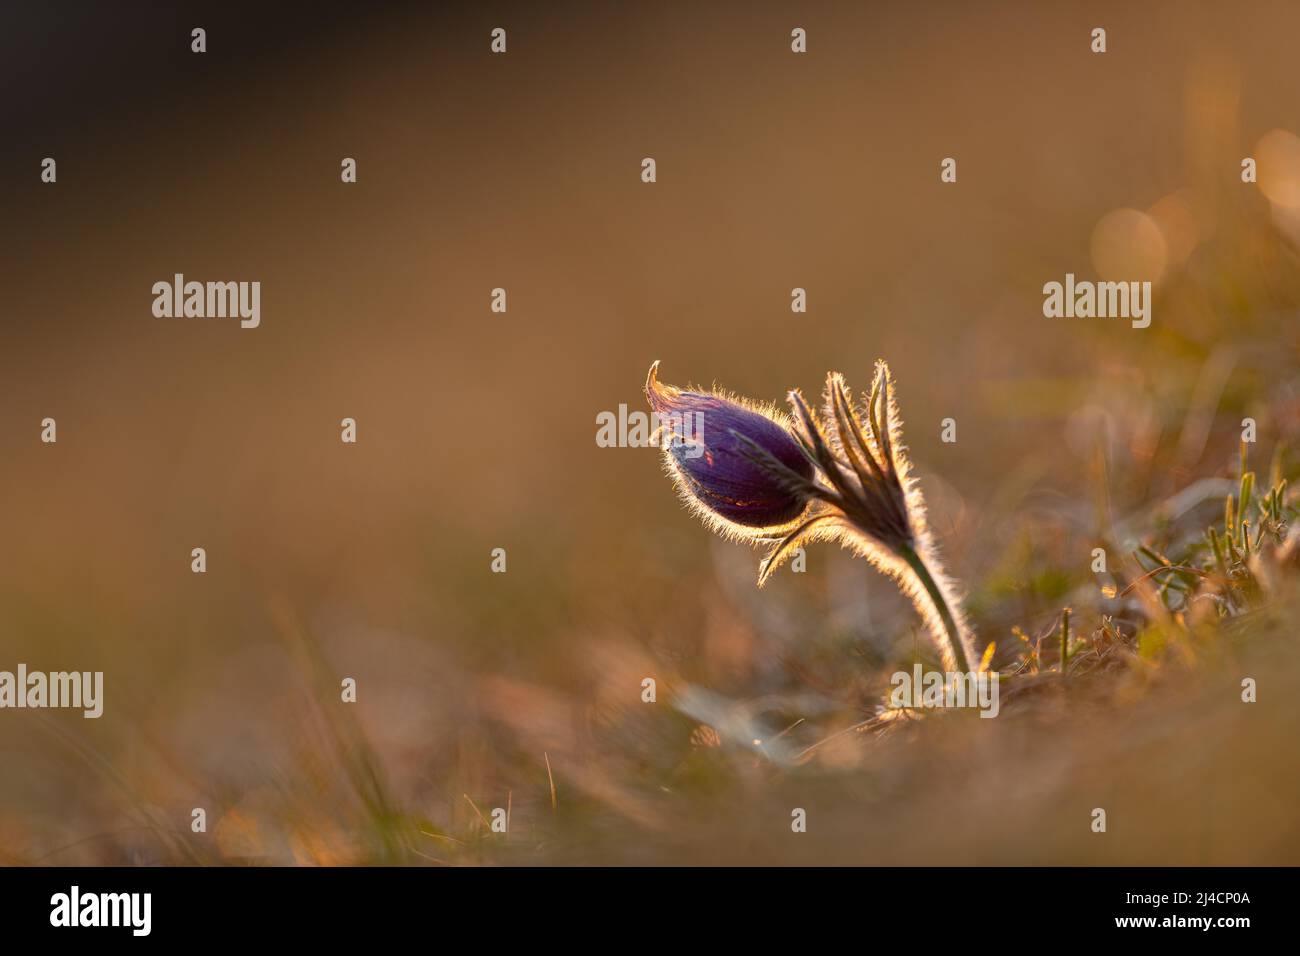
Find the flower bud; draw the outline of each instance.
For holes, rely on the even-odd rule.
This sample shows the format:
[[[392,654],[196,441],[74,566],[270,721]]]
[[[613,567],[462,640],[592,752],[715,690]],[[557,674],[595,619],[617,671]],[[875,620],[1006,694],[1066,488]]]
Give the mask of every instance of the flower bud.
[[[810,500],[792,477],[810,483],[814,467],[789,431],[771,416],[723,395],[683,390],[657,382],[657,361],[650,369],[646,384],[646,395],[661,424],[660,439],[667,465],[685,499],[702,511],[741,529],[767,529],[789,525],[805,512]],[[782,478],[782,465],[788,474]],[[765,454],[775,461],[764,461]]]

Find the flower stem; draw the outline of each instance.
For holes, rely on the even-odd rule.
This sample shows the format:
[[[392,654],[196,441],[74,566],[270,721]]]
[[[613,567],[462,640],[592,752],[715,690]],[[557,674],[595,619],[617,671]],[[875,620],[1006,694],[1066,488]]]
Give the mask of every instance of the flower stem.
[[[917,577],[933,604],[938,615],[944,626],[948,648],[960,671],[966,673],[972,672],[957,623],[939,587],[920,556],[911,548],[903,548],[900,555]]]

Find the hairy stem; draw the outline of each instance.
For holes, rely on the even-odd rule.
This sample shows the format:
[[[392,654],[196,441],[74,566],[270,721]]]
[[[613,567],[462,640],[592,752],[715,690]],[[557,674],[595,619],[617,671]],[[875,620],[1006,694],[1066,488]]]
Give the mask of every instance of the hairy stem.
[[[944,627],[945,635],[935,635],[937,639],[944,640],[952,658],[960,672],[968,673],[972,671],[957,623],[941,590],[920,556],[912,548],[904,548],[899,555],[912,570],[929,597]]]

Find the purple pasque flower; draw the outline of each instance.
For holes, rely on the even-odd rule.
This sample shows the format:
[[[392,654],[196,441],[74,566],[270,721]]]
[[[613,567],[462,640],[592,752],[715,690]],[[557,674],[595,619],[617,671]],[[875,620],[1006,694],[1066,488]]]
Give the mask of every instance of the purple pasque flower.
[[[649,370],[646,393],[661,422],[659,437],[667,469],[684,501],[715,530],[735,538],[774,543],[758,570],[761,587],[797,547],[815,540],[836,541],[864,557],[896,581],[924,618],[949,670],[969,671],[978,657],[953,584],[944,573],[925,521],[925,507],[919,486],[912,480],[888,366],[878,361],[873,386],[861,404],[855,404],[841,374],[828,374],[823,416],[819,417],[796,389],[788,394],[794,418],[725,394],[680,389],[657,382],[658,361]]]

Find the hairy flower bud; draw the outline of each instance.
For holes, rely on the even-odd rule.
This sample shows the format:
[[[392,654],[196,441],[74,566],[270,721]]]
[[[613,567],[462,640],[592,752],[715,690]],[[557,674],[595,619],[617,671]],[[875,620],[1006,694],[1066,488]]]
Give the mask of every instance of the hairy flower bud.
[[[806,483],[811,481],[814,467],[789,431],[770,415],[723,395],[685,390],[657,382],[657,361],[649,371],[645,388],[649,403],[661,422],[660,433],[666,464],[684,499],[694,507],[727,523],[734,532],[785,527],[800,517],[808,507],[809,499],[798,484],[781,475],[782,469],[764,461],[767,456]]]

